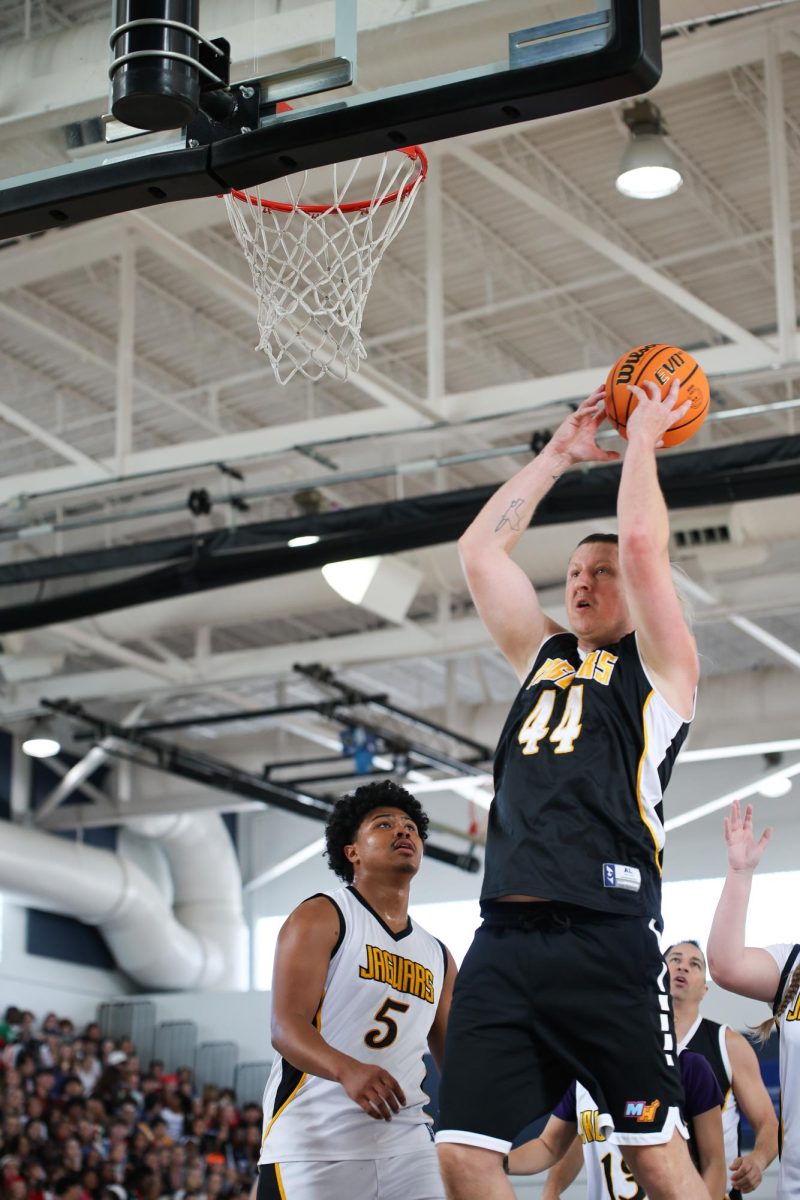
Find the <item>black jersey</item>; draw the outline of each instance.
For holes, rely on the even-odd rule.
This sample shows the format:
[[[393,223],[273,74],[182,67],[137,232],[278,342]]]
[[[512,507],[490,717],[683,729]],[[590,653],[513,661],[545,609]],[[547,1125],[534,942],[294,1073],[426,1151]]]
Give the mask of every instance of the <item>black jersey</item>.
[[[699,1016],[677,1048],[679,1053],[686,1049],[701,1055],[709,1062],[723,1095],[722,1121],[727,1168],[741,1152],[740,1122],[738,1106],[732,1085],[732,1070],[727,1048],[726,1037],[727,1026]],[[730,1185],[730,1174],[728,1173],[727,1200],[741,1200],[741,1193]]]
[[[489,816],[482,900],[523,893],[615,913],[659,917],[664,833],[661,800],[675,759],[689,728],[653,687],[641,662],[634,634],[587,654],[579,651],[576,635],[564,631],[545,640],[513,704],[498,744],[495,760],[495,796]]]

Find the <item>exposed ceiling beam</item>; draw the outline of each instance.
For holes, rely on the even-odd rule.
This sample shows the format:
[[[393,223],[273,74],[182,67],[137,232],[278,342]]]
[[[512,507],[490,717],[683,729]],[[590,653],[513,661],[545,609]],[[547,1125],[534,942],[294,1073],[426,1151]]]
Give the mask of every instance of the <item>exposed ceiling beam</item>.
[[[41,828],[55,832],[61,831],[122,825],[141,817],[203,812],[264,812],[264,805],[260,802],[222,793],[194,784],[192,793],[176,796],[168,792],[152,797],[141,795],[135,797],[123,806],[117,805],[107,800],[103,803],[98,799],[93,805],[81,804],[65,806],[58,809],[41,822]],[[83,785],[84,792],[92,785]]]
[[[111,671],[95,671],[58,676],[57,681],[41,680],[17,685],[0,703],[7,714],[29,710],[56,693],[76,701],[102,698],[145,697],[152,693],[154,675],[162,678],[176,690],[184,690],[191,680],[199,687],[257,677],[264,679],[292,671],[296,662],[308,660],[312,645],[314,661],[324,665],[341,667],[375,661],[395,662],[415,657],[445,656],[485,647],[488,643],[487,633],[478,618],[450,620],[442,631],[437,623],[412,625],[271,647],[211,655],[204,663],[202,673],[188,671],[183,681],[171,676],[165,664],[146,661]],[[88,637],[84,644],[102,655],[107,652]],[[112,646],[123,655],[133,653],[110,643],[108,649],[109,658]]]
[[[19,429],[77,467],[81,476],[87,481],[94,481],[112,478],[112,472],[108,465],[92,458],[67,442],[59,436],[44,428],[4,402],[0,401],[0,420]]]
[[[756,354],[767,350],[764,343],[740,325],[643,260],[622,247],[580,218],[567,211],[518,178],[468,147],[454,142],[447,148],[452,156],[524,205],[597,253],[622,267],[642,284],[722,334],[734,343],[750,349]]]
[[[405,415],[384,407],[338,414],[184,443],[131,453],[127,458],[124,479],[187,467],[246,460],[301,446],[314,446],[329,441],[344,441],[374,433],[400,432],[425,427],[429,422],[417,413]],[[0,479],[0,504],[22,495],[80,487],[100,479],[115,478],[111,459],[96,463],[65,443],[61,443],[64,456],[86,465],[26,473]],[[25,418],[11,410],[21,428]]]
[[[769,156],[770,197],[772,213],[774,266],[779,349],[782,361],[788,361],[796,334],[797,324],[797,307],[795,291],[794,264],[791,228],[791,206],[786,137],[783,70],[779,43],[775,34],[771,33],[768,38],[768,50],[765,61],[767,133]]]
[[[139,232],[147,248],[202,283],[204,288],[214,291],[224,300],[251,318],[255,329],[258,304],[252,285],[245,282],[187,242],[141,212],[131,212],[125,217],[131,228]],[[354,390],[362,392],[394,412],[406,415],[417,415],[423,406],[419,400],[414,408],[410,406],[411,395],[384,379],[374,368],[351,373],[347,382]]]

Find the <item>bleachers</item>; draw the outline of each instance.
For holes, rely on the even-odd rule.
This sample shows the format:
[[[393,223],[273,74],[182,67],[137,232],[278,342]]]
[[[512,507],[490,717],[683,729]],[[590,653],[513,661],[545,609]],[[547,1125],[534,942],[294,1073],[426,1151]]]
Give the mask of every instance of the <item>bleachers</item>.
[[[159,1060],[164,1064],[164,1068],[167,1073],[173,1073],[183,1066],[190,1066],[194,1063],[198,1041],[198,1027],[192,1020],[172,1020],[159,1023],[155,1030],[152,1058]]]
[[[190,1020],[169,1020],[156,1023],[156,1005],[152,1001],[133,1000],[102,1003],[98,1009],[98,1020],[103,1036],[117,1040],[127,1037],[134,1043],[143,1070],[147,1070],[153,1060],[162,1061],[165,1073],[173,1074],[183,1067],[191,1067],[197,1087],[201,1090],[208,1084],[234,1090],[238,1104],[260,1103],[270,1067],[269,1061],[238,1063],[239,1047],[234,1040],[223,1040],[200,1042],[197,1024]]]
[[[103,1036],[117,1040],[127,1037],[134,1043],[141,1063],[147,1067],[154,1056],[153,1050],[155,1034],[156,1008],[152,1001],[122,1001],[102,1004],[98,1006],[98,1020]]]

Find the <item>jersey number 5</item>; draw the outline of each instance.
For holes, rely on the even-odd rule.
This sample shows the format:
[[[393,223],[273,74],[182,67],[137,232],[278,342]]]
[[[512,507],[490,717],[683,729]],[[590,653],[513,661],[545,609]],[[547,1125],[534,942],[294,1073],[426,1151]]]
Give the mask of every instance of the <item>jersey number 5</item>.
[[[388,1015],[390,1012],[403,1013],[408,1010],[410,1004],[402,1002],[386,999],[375,1015],[373,1019],[385,1026],[385,1030],[379,1029],[370,1029],[364,1037],[366,1045],[372,1048],[385,1048],[394,1043],[398,1034],[398,1025],[392,1016]]]
[[[550,722],[555,704],[556,694],[555,689],[547,689],[541,693],[536,703],[519,730],[518,741],[523,748],[523,754],[527,756],[538,753],[540,741],[549,734],[549,741],[555,744],[555,754],[570,754],[574,748],[574,744],[582,729],[583,684],[571,685],[567,693],[563,715],[556,728],[550,733]]]

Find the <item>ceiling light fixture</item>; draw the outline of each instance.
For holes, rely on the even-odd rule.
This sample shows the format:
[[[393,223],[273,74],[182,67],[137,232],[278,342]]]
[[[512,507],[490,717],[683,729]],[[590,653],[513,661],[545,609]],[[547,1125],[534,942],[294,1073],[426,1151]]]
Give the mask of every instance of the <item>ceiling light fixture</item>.
[[[32,736],[23,741],[22,746],[22,750],[26,755],[36,758],[46,758],[53,757],[59,753],[61,749],[60,743],[55,739],[51,737],[41,736]]]
[[[325,581],[338,595],[349,602],[360,606],[389,621],[400,622],[404,619],[422,581],[422,573],[400,559],[383,556],[371,556],[329,563],[321,568]]]
[[[762,780],[758,787],[759,794],[768,798],[778,798],[788,794],[792,789],[792,780],[784,775],[771,775]]]
[[[660,110],[649,100],[640,100],[624,111],[622,117],[630,132],[630,139],[622,160],[616,182],[616,189],[625,196],[640,199],[652,199],[665,197],[677,191],[683,181],[676,158],[663,136],[665,131]]]
[[[290,548],[295,548],[317,544],[320,540],[320,535],[301,535],[291,538],[287,543]]]

